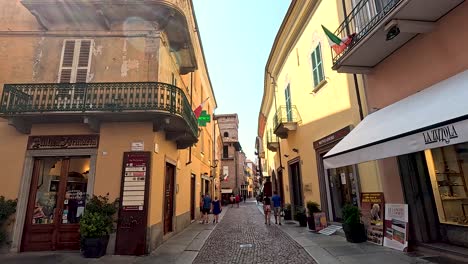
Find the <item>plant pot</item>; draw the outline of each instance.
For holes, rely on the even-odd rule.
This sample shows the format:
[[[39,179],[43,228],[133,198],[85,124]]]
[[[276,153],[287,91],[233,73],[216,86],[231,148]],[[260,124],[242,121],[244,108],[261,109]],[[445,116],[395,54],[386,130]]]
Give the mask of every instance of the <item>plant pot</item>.
[[[291,211],[291,210],[284,209],[284,220],[292,220]]]
[[[366,241],[367,239],[364,224],[360,223],[353,224],[349,224],[343,223],[343,230],[344,230],[347,241],[353,243],[361,243]]]
[[[303,227],[307,227],[307,217],[304,215],[297,215],[297,221],[299,221],[300,226]]]
[[[314,217],[312,217],[308,216],[307,218],[307,222],[309,229],[310,230],[315,231],[315,224]]]
[[[108,244],[109,238],[110,237],[106,236],[105,237],[97,238],[83,238],[82,245],[82,252],[84,257],[89,258],[98,258],[104,256],[106,253],[107,246]]]

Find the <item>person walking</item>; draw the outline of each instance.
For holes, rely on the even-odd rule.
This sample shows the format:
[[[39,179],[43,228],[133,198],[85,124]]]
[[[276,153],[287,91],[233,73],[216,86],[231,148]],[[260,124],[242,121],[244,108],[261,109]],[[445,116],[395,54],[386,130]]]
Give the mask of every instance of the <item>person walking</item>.
[[[272,200],[273,204],[274,215],[275,219],[275,224],[277,224],[281,225],[281,218],[280,214],[281,210],[281,198],[277,193],[277,191],[274,191],[274,194],[271,200]]]
[[[265,218],[265,224],[271,225],[270,215],[271,213],[271,201],[269,197],[267,196],[266,195],[263,201],[263,206]]]
[[[212,202],[211,198],[208,193],[206,193],[204,198],[203,199],[203,209],[204,219],[204,223],[208,224],[209,220],[209,215],[211,207],[211,202]]]
[[[218,216],[221,212],[222,211],[221,204],[216,195],[214,201],[212,201],[212,211],[214,216],[213,221],[213,223],[218,223]]]
[[[199,206],[200,210],[200,219],[199,223],[202,224],[204,223],[204,213],[203,209],[204,199],[204,195],[201,195],[200,200]]]
[[[239,208],[240,199],[240,195],[238,193],[235,198],[235,201],[237,205],[237,208]]]
[[[231,207],[232,209],[235,202],[235,198],[233,194],[231,194],[230,199]]]
[[[246,203],[247,195],[245,194],[243,195],[244,203]]]

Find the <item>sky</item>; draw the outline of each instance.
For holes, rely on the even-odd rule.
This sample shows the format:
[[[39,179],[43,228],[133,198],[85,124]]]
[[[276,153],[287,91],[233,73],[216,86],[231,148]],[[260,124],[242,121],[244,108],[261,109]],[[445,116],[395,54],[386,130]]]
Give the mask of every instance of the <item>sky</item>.
[[[239,140],[243,150],[249,159],[255,160],[255,139],[257,135],[258,117],[264,86],[264,71],[267,60],[276,35],[291,2],[290,0],[193,0],[197,21],[210,77],[218,105],[215,114],[226,114],[237,113],[239,118]]]

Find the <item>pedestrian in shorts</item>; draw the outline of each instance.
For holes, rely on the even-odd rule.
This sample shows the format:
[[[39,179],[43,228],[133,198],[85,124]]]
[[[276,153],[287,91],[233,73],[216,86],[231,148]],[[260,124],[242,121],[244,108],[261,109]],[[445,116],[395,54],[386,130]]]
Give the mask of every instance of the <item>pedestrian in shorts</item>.
[[[266,195],[263,201],[263,206],[265,218],[265,224],[271,225],[271,201],[269,197],[267,196]]]
[[[281,209],[281,198],[277,193],[277,191],[274,191],[274,194],[271,200],[272,200],[273,204],[274,215],[275,219],[275,224],[277,224],[281,225],[281,215],[280,217]]]

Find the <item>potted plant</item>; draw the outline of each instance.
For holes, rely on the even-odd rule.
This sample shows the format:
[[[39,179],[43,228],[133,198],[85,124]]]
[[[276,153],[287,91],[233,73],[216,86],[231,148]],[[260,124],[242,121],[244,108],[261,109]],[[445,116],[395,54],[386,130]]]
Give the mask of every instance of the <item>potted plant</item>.
[[[303,206],[297,206],[295,212],[295,219],[297,222],[298,220],[301,227],[306,227],[307,225],[307,219],[305,209]]]
[[[344,222],[343,225],[343,229],[345,233],[346,238],[348,242],[357,243],[365,242],[367,240],[366,236],[365,227],[361,222],[360,218],[361,214],[360,209],[356,206],[348,204],[344,206],[342,213]]]
[[[88,258],[98,258],[106,254],[106,251],[110,233],[112,232],[114,225],[114,216],[117,210],[114,203],[110,203],[108,196],[94,196],[87,202],[84,213],[80,220],[81,249],[84,256]]]
[[[284,220],[292,220],[291,209],[291,205],[289,204],[284,204],[283,213],[284,211]]]
[[[307,209],[307,222],[310,230],[314,230],[315,232],[315,226],[314,215],[312,214],[316,213],[321,212],[320,207],[321,206],[317,203],[312,201],[308,201],[306,205]]]

